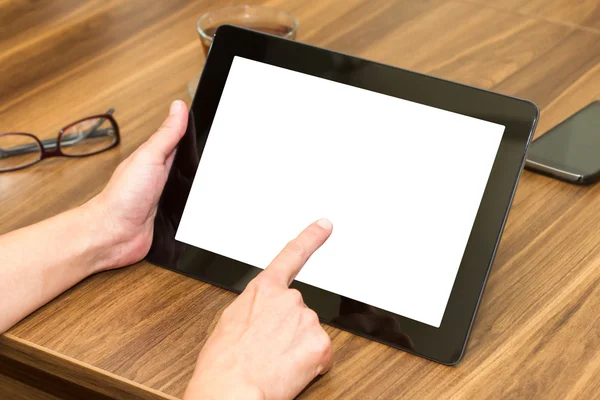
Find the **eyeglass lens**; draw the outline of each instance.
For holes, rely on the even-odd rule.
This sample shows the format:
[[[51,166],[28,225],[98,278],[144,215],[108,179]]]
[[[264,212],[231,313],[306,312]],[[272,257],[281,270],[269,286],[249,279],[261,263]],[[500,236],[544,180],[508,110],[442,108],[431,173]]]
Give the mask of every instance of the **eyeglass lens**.
[[[97,118],[90,118],[82,121],[65,129],[60,139],[60,149],[63,154],[73,156],[81,156],[93,154],[110,148],[116,141],[116,131],[110,120],[106,118],[99,117]]]
[[[20,134],[8,134],[0,136],[0,171],[7,171],[22,168],[30,165],[40,160],[42,154],[42,150],[39,143],[31,136]]]

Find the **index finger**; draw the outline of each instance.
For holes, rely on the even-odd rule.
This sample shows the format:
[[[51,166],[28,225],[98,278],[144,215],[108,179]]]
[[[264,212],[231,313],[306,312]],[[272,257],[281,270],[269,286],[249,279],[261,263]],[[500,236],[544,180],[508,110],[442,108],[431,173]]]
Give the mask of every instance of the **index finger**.
[[[304,231],[301,232],[297,238],[289,242],[284,248],[265,270],[263,273],[270,274],[278,280],[285,286],[289,286],[313,253],[329,238],[333,227],[331,222],[326,219],[320,219],[307,227]]]

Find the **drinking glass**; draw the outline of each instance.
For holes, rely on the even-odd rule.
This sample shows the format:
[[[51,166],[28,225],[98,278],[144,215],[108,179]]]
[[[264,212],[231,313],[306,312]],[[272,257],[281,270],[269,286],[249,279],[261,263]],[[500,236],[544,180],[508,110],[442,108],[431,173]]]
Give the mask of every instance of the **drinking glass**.
[[[294,16],[283,10],[265,6],[242,5],[244,6],[239,6],[224,8],[209,12],[201,16],[197,23],[197,31],[202,44],[205,57],[207,56],[214,37],[215,32],[220,25],[226,24],[233,25],[270,34],[294,40],[298,29],[298,21]],[[193,98],[199,81],[199,75],[188,83],[188,92],[191,98]]]

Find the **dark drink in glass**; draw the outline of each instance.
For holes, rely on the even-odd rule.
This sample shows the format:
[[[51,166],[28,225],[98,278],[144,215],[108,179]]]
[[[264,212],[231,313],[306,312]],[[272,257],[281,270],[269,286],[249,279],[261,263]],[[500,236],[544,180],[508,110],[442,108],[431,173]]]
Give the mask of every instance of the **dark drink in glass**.
[[[233,23],[230,25],[235,25],[244,28],[262,32],[273,35],[295,39],[295,34],[294,27],[277,23],[274,23],[270,25],[266,22],[260,23]],[[204,55],[207,56],[214,34],[219,26],[207,28],[204,32],[206,36],[210,37],[210,39],[200,36],[203,48]]]
[[[206,13],[198,20],[197,29],[202,45],[205,57],[207,56],[216,30],[220,26],[226,24],[233,25],[274,35],[290,39],[295,39],[298,27],[298,22],[296,18],[285,11],[270,7],[264,6],[252,6],[247,5],[220,9]],[[199,76],[190,81],[188,85],[188,92],[191,98],[193,98],[198,84]]]

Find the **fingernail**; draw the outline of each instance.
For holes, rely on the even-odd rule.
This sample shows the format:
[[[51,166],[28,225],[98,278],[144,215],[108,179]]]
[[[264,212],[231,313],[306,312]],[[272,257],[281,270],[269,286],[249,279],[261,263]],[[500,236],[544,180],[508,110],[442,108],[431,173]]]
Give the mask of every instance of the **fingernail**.
[[[317,225],[328,231],[332,230],[333,225],[332,224],[328,219],[324,218],[321,219],[317,221]]]
[[[180,112],[182,106],[180,100],[176,100],[172,102],[169,113],[170,115],[175,114]]]

